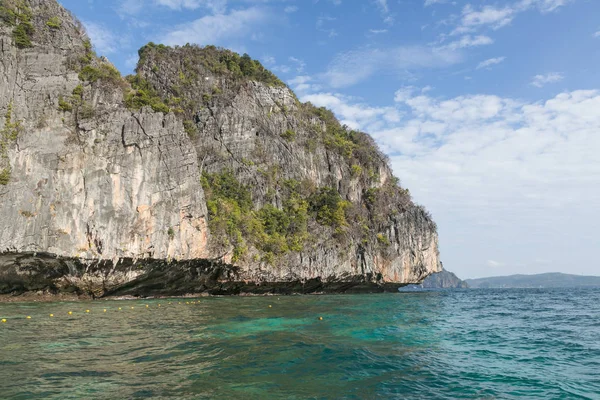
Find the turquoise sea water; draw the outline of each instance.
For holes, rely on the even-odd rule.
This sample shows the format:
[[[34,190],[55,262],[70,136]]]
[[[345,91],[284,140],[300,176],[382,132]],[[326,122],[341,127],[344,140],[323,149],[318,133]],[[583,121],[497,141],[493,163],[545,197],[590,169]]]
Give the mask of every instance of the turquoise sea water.
[[[347,399],[402,398],[428,399],[483,398],[600,399],[600,289],[564,290],[523,289],[487,290],[469,290],[369,295],[270,297],[235,297],[133,301],[109,301],[32,304],[0,304],[0,317],[8,320],[0,325],[0,399],[278,399]]]

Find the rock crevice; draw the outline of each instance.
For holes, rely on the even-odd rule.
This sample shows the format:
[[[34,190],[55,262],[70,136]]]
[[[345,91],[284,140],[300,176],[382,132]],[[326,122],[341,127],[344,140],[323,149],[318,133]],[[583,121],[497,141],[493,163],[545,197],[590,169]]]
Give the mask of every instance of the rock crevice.
[[[263,292],[380,291],[419,281],[440,270],[436,227],[429,214],[411,200],[408,191],[400,187],[382,153],[368,135],[341,126],[330,111],[299,102],[291,90],[257,62],[224,49],[190,46],[172,48],[150,44],[141,49],[136,75],[124,79],[106,59],[96,57],[82,26],[56,0],[23,0],[31,12],[32,34],[21,44],[14,37],[14,20],[0,19],[0,115],[2,133],[19,126],[12,141],[3,133],[0,151],[0,294],[34,291],[71,292],[96,296]],[[60,28],[50,28],[45,22],[52,17],[60,18]],[[10,10],[17,0],[0,0],[0,6]]]

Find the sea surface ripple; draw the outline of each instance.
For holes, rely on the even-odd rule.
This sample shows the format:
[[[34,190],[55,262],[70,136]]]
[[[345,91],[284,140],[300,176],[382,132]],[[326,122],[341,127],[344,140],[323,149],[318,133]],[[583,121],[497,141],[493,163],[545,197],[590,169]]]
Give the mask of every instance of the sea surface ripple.
[[[0,304],[0,345],[0,399],[333,399],[407,398],[412,399],[600,399],[600,289],[474,289],[373,295],[266,297],[219,297],[191,299]]]

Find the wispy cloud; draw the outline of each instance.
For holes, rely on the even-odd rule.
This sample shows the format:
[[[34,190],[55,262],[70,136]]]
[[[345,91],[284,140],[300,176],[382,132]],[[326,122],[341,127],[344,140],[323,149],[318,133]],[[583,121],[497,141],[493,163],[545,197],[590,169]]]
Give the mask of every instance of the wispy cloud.
[[[195,10],[199,8],[204,8],[213,13],[225,13],[227,6],[227,0],[120,0],[120,3],[117,8],[117,12],[122,16],[138,16],[145,8],[152,7],[166,7],[172,10],[178,11],[185,10]]]
[[[381,34],[386,33],[389,31],[386,29],[371,29],[368,31],[372,34]]]
[[[564,79],[564,76],[560,73],[554,72],[553,72],[545,74],[541,74],[534,76],[533,81],[532,79],[531,85],[540,88],[546,85],[546,84],[555,83],[560,81]]]
[[[87,33],[97,52],[104,55],[108,55],[117,51],[119,46],[118,45],[119,41],[117,37],[107,28],[102,25],[93,22],[87,21],[82,21],[86,29]]]
[[[446,48],[434,48],[423,46],[402,46],[394,48],[355,50],[338,54],[330,64],[321,78],[332,87],[339,88],[353,85],[368,78],[376,73],[395,74],[405,74],[407,69],[420,68],[434,68],[443,67],[455,64],[462,60],[461,54]]]
[[[485,6],[479,10],[475,10],[471,5],[467,5],[463,8],[461,24],[457,27],[453,33],[460,33],[471,32],[482,26],[489,26],[493,29],[498,29],[510,23],[514,17],[515,10],[509,7],[497,8],[490,6]]]
[[[189,23],[178,26],[164,35],[159,41],[168,45],[182,45],[186,43],[211,44],[215,44],[222,43],[223,40],[242,36],[247,34],[260,24],[264,22],[269,18],[269,14],[263,9],[256,7],[252,7],[247,9],[233,11],[227,14],[208,15]]]
[[[391,12],[387,0],[372,0],[378,8],[380,11],[384,23],[388,25],[393,25],[394,21],[394,16]]]
[[[430,6],[436,4],[441,4],[446,3],[449,1],[447,0],[425,0],[424,5],[425,7]]]
[[[477,249],[469,261],[471,270],[477,270],[475,258],[487,260],[489,249],[505,249],[508,257],[529,257],[528,263],[542,255],[552,258],[567,265],[580,243],[565,241],[565,232],[579,231],[581,240],[591,246],[595,241],[595,235],[588,221],[600,219],[600,189],[594,184],[600,177],[597,150],[600,146],[600,114],[594,111],[600,109],[600,90],[565,92],[541,102],[525,102],[491,95],[479,94],[443,99],[424,94],[415,88],[397,93],[398,107],[403,116],[400,122],[372,132],[386,153],[390,154],[394,170],[418,201],[427,205],[438,221],[446,258],[451,252],[457,260],[470,249]],[[518,260],[502,260],[507,266]]]
[[[501,63],[507,58],[505,57],[497,57],[495,58],[491,58],[483,61],[478,64],[476,68],[477,69],[489,68],[490,67]]]
[[[284,8],[284,12],[287,13],[293,13],[297,12],[299,8],[296,6],[287,6]]]
[[[475,32],[480,29],[490,28],[493,30],[497,30],[510,24],[518,14],[529,10],[535,8],[544,13],[555,11],[574,0],[520,0],[510,4],[500,7],[486,5],[476,8],[469,4],[464,6],[458,24],[450,34],[453,35]],[[426,0],[426,6],[435,3],[436,1],[430,2]]]
[[[600,31],[598,31],[594,33],[593,36],[596,38],[600,38]]]
[[[453,50],[464,49],[464,48],[480,46],[489,45],[493,43],[493,39],[488,36],[482,35],[474,36],[468,35],[464,35],[460,39],[451,42],[441,47],[446,49]]]

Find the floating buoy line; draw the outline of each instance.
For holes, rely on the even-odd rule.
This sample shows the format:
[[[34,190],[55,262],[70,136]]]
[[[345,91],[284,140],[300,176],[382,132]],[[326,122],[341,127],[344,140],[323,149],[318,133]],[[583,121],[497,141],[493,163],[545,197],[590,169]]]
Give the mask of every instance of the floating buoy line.
[[[0,319],[0,323],[5,324],[9,323],[10,321],[21,320],[38,320],[43,317],[38,316],[34,316],[28,315],[24,317],[9,317]],[[163,308],[161,303],[157,303],[156,307],[153,307],[149,304],[145,304],[145,308],[149,310],[159,308]],[[94,314],[94,309],[85,309],[79,314]],[[193,305],[200,304],[200,300],[196,301],[188,301],[184,303],[187,305]],[[77,315],[76,311],[68,310],[65,315],[72,316]],[[98,311],[104,313],[108,313],[113,310],[103,308]],[[171,302],[168,302],[168,305],[181,305],[182,302],[175,303]],[[54,318],[55,314],[50,312],[46,318]],[[119,307],[114,309],[114,311],[122,311],[124,307]],[[135,311],[135,306],[131,306],[130,309]]]
[[[27,317],[2,318],[0,321],[1,324],[5,324],[12,320],[28,320],[41,319],[39,318],[35,318],[30,315],[25,316]],[[161,303],[158,303],[156,307],[152,308],[150,304],[144,304],[145,308],[149,310],[161,308]],[[200,300],[196,301],[186,301],[184,305],[193,305],[200,304]],[[93,309],[85,309],[79,314],[94,314]],[[78,314],[71,310],[69,310],[65,315],[72,316]],[[100,311],[102,313],[107,313],[112,310],[103,307]],[[168,302],[168,305],[180,305],[184,304],[180,301],[176,303],[172,302]],[[123,307],[119,307],[114,309],[115,312],[123,311]],[[54,318],[56,314],[50,313],[47,318]],[[319,315],[318,320],[323,322],[323,317]],[[135,306],[131,306],[130,309],[135,311]],[[274,308],[270,303],[267,307],[270,308]]]

